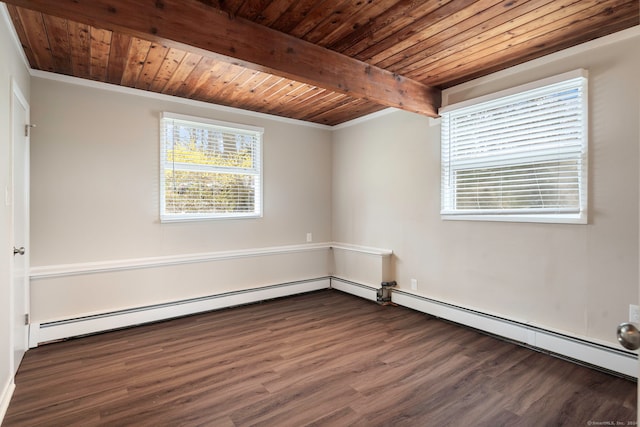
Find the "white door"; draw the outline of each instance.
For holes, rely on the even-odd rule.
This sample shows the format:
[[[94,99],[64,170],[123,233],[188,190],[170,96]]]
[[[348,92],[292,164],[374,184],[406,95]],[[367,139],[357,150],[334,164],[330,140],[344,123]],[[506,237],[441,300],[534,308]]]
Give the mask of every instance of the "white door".
[[[11,122],[12,126],[12,201],[13,213],[12,217],[14,253],[12,267],[12,276],[13,280],[12,293],[13,361],[12,365],[14,374],[17,370],[28,347],[28,326],[25,318],[29,309],[29,279],[28,275],[29,265],[29,165],[29,106],[16,83],[12,82]]]

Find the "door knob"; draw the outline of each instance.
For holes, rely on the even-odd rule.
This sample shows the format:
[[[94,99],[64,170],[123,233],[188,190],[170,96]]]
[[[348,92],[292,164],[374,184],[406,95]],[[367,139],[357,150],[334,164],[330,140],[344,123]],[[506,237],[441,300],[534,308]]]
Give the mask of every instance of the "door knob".
[[[623,323],[618,326],[617,331],[617,338],[620,344],[627,349],[631,350],[635,350],[640,348],[640,330],[632,323]]]
[[[24,255],[25,253],[25,249],[24,247],[16,248],[14,246],[13,253],[14,255],[18,254],[20,255]]]

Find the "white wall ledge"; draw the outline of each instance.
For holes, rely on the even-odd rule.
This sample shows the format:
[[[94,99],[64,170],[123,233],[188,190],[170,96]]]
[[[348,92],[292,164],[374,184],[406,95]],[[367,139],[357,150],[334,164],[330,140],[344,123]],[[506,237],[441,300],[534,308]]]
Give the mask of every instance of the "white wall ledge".
[[[320,243],[244,249],[238,250],[162,256],[126,259],[80,263],[43,266],[35,266],[30,269],[30,280],[35,280],[59,277],[100,273],[187,264],[255,257],[335,249],[384,257],[391,256],[393,250],[346,244],[335,242]]]
[[[100,273],[145,268],[150,268],[184,264],[236,259],[313,251],[329,250],[331,246],[327,243],[296,245],[245,249],[239,250],[163,256],[92,262],[31,267],[29,277],[33,280],[82,274]]]
[[[387,249],[356,245],[349,244],[336,242],[332,242],[330,245],[332,249],[344,250],[366,254],[381,256],[390,256],[394,253],[391,249]]]

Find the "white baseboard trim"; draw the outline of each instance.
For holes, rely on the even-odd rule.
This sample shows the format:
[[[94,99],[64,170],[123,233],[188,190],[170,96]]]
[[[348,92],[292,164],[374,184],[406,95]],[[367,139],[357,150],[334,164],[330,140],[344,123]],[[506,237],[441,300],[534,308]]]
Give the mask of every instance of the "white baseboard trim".
[[[8,409],[13,393],[15,389],[15,384],[12,376],[11,379],[4,387],[0,396],[0,426],[4,418]]]
[[[331,277],[331,287],[340,291],[354,295],[369,300],[373,301],[377,301],[377,289],[372,287],[351,281],[337,277]]]
[[[298,281],[180,301],[40,324],[34,323],[30,324],[29,341],[31,349],[41,343],[132,326],[271,299],[323,289],[331,288],[372,301],[377,301],[377,289],[373,287],[338,277],[330,276],[320,278]],[[548,330],[532,325],[506,319],[395,289],[392,293],[392,301],[399,305],[467,326],[564,357],[634,378],[638,378],[638,354],[611,347],[606,345]],[[11,398],[12,387],[8,392]]]
[[[556,355],[614,372],[633,378],[638,378],[638,355],[634,353],[547,330],[534,326],[494,316],[398,290],[392,290],[392,301],[397,304],[403,306],[495,335],[552,353]]]
[[[38,344],[52,341],[122,328],[199,313],[297,294],[328,288],[332,285],[329,277],[319,278],[299,281],[214,295],[198,298],[101,314],[46,323],[34,323],[30,325],[29,338],[30,348],[36,347]]]

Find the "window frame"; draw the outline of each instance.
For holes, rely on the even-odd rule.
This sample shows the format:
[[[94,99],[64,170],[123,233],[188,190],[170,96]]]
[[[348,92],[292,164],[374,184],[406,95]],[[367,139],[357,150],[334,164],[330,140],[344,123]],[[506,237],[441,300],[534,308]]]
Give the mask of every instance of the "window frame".
[[[443,115],[462,110],[481,109],[483,104],[488,105],[509,104],[515,97],[523,100],[534,96],[536,91],[543,91],[552,86],[560,86],[573,80],[578,83],[582,91],[582,137],[579,176],[579,211],[575,213],[549,212],[536,212],[536,209],[523,210],[522,212],[505,211],[505,213],[487,212],[489,213],[457,211],[448,207],[452,205],[453,200],[447,200],[447,195],[455,199],[456,189],[445,190],[446,180],[452,177],[446,176],[445,151],[448,147],[444,134],[444,119],[441,129],[441,219],[448,220],[492,221],[507,222],[526,222],[549,223],[588,224],[588,149],[589,145],[588,124],[588,71],[583,69],[579,69],[548,78],[442,107],[439,112]]]
[[[160,195],[160,223],[184,222],[218,220],[254,219],[263,217],[263,173],[264,169],[263,156],[263,141],[264,129],[260,127],[222,121],[200,117],[167,112],[161,112],[159,121],[160,159],[159,169],[160,173],[159,191]],[[165,175],[167,161],[164,124],[165,119],[178,121],[193,124],[195,128],[217,128],[221,130],[251,132],[256,134],[257,144],[253,158],[257,165],[257,177],[259,182],[255,189],[254,200],[255,208],[253,212],[243,213],[194,213],[178,214],[166,212],[166,193],[165,188],[167,183]],[[215,172],[218,167],[210,165],[204,165],[208,171]],[[228,169],[220,169],[224,173],[228,173]],[[194,166],[194,170],[199,169]]]

